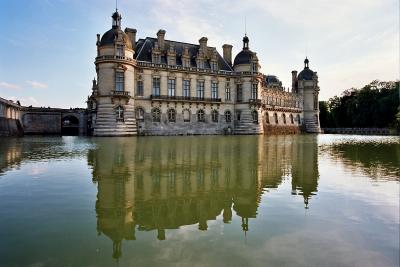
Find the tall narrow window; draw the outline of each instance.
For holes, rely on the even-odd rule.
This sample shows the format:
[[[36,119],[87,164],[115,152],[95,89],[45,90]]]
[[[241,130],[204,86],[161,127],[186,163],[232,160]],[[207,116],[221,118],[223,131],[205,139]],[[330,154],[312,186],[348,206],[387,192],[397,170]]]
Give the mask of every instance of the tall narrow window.
[[[187,109],[186,108],[183,112],[183,118],[184,122],[190,122],[190,111]]]
[[[218,97],[218,83],[213,81],[211,83],[211,96],[213,99],[217,99]]]
[[[197,97],[203,99],[204,97],[204,81],[197,81]]]
[[[205,122],[205,115],[204,110],[200,109],[197,113],[198,121],[201,122]]]
[[[257,64],[258,63],[252,63],[252,70],[253,72],[257,72],[258,71]]]
[[[117,108],[116,106],[115,112],[117,121],[123,121],[124,117],[124,110],[122,106],[118,106]]]
[[[173,109],[169,109],[168,112],[168,121],[171,122],[175,122],[176,120],[176,111]]]
[[[153,87],[152,94],[155,96],[159,96],[160,94],[160,78],[158,77],[154,77],[153,80]]]
[[[161,116],[161,114],[160,109],[156,108],[155,107],[152,111],[152,116],[153,122],[160,122]]]
[[[213,110],[211,114],[212,116],[212,121],[214,122],[218,122],[218,119],[219,115],[217,110]]]
[[[213,61],[212,63],[211,61],[211,71],[215,72],[216,70],[217,72],[217,63]]]
[[[237,84],[237,102],[242,102],[243,97],[242,94],[242,84]]]
[[[227,84],[225,90],[225,99],[226,101],[230,101],[231,99],[231,93],[230,86],[231,85]]]
[[[190,97],[190,80],[183,80],[183,97]]]
[[[284,114],[282,114],[283,123],[286,124],[286,115]]]
[[[224,112],[226,122],[229,123],[231,122],[231,112],[229,111],[225,111],[225,114]]]
[[[124,91],[124,72],[120,71],[117,71],[115,74],[115,85],[116,91]]]
[[[278,117],[277,113],[274,113],[274,116],[275,124],[278,124]]]
[[[136,95],[139,96],[143,96],[143,81],[137,81]]]
[[[254,99],[258,99],[258,85],[256,84],[252,84],[252,97],[250,98]]]
[[[122,45],[117,45],[116,48],[116,56],[121,57],[125,56],[124,55],[124,46]]]
[[[252,119],[253,123],[257,124],[258,122],[258,112],[255,110],[253,110],[252,113]]]
[[[267,113],[266,111],[265,115],[265,119],[267,124],[269,124],[270,123],[268,111]]]
[[[175,79],[168,79],[168,96],[171,97],[175,96]]]
[[[314,95],[314,110],[318,110],[318,99],[317,95]]]
[[[144,119],[144,112],[143,108],[140,107],[136,109],[135,112],[135,116],[136,120],[141,121],[145,120]]]
[[[292,114],[290,114],[290,118],[291,124],[294,124],[294,119]]]

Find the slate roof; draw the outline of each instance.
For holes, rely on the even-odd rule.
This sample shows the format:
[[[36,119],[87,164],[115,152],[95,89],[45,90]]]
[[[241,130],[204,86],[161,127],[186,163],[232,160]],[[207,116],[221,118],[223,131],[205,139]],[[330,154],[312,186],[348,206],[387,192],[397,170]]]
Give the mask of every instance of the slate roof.
[[[188,48],[190,59],[190,67],[197,67],[196,62],[196,57],[198,53],[200,46],[198,45],[180,42],[165,40],[165,52],[162,53],[161,58],[161,64],[167,64],[167,60],[166,51],[168,51],[170,44],[173,44],[175,49],[176,55],[176,63],[178,66],[182,66],[182,56],[185,46],[189,47]],[[141,61],[152,63],[152,54],[151,52],[154,45],[158,40],[155,38],[147,37],[144,39],[139,39],[136,44],[136,60]],[[219,70],[230,71],[234,71],[229,65],[217,51],[217,62]],[[208,59],[205,65],[206,70],[211,68]]]
[[[234,65],[243,64],[250,64],[252,60],[253,56],[253,52],[251,50],[247,49],[243,49],[242,51],[238,53],[234,60]]]
[[[314,75],[314,72],[310,69],[307,67],[306,67],[299,73],[298,78],[298,80],[312,80]]]

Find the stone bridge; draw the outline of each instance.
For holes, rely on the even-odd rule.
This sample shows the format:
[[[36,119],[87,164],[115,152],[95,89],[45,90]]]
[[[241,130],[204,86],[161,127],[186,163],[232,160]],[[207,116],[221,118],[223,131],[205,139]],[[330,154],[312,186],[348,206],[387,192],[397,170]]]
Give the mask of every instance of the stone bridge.
[[[24,134],[43,134],[66,135],[87,135],[87,114],[86,109],[77,109],[79,108],[71,109],[49,108],[25,107],[21,111],[21,121],[24,132]]]

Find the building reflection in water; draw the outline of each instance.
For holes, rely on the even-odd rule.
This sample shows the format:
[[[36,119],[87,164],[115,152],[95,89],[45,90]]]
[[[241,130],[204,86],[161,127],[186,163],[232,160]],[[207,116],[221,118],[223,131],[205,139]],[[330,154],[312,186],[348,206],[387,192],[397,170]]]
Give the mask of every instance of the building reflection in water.
[[[317,190],[318,181],[317,142],[315,135],[300,138],[296,136],[222,137],[190,137],[180,138],[168,137],[114,139],[98,139],[96,149],[89,151],[88,160],[93,169],[93,181],[97,183],[98,189],[96,206],[97,218],[97,231],[106,235],[113,241],[113,258],[121,257],[121,240],[135,240],[136,231],[156,231],[158,240],[166,240],[166,229],[177,229],[181,226],[197,224],[200,231],[208,230],[208,221],[213,220],[222,214],[223,223],[229,223],[234,213],[242,219],[241,228],[245,233],[249,230],[249,220],[256,218],[261,197],[265,189],[278,187],[284,179],[292,178],[292,194],[302,195],[307,209],[311,197]]]

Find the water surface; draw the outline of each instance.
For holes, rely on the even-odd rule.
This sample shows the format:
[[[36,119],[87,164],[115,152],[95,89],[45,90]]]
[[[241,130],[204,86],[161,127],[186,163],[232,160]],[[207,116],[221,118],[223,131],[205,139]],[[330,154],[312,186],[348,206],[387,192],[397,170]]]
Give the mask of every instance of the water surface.
[[[400,137],[321,135],[296,135],[292,136],[216,136],[113,138],[47,137],[0,138],[0,266],[399,266],[399,209]]]

